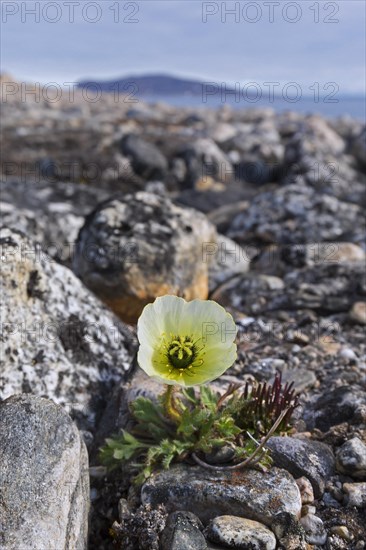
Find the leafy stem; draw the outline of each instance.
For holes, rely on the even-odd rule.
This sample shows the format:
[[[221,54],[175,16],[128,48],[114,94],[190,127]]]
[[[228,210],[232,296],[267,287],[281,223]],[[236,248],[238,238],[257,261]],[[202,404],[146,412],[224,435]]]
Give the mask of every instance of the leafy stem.
[[[131,414],[135,422],[131,433],[125,432],[107,440],[100,454],[101,461],[109,467],[114,467],[118,464],[127,464],[139,474],[136,479],[140,484],[158,467],[169,468],[172,462],[191,460],[211,470],[235,470],[251,466],[267,469],[271,462],[269,453],[265,446],[269,438],[275,434],[280,435],[289,431],[291,415],[298,405],[298,396],[291,385],[281,383],[281,378],[278,374],[272,384],[241,385],[237,384],[231,385],[223,395],[214,391],[208,386],[201,386],[199,392],[193,388],[179,388],[169,385],[161,396],[155,400],[140,397],[131,404]],[[210,463],[210,457],[222,451],[229,450],[224,467]]]

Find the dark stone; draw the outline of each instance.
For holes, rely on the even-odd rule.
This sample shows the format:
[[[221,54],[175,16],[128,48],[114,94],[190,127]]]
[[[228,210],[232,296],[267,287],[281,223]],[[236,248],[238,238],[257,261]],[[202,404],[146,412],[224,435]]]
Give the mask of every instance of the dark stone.
[[[361,406],[366,406],[366,396],[362,388],[355,386],[351,388],[348,386],[340,386],[320,396],[317,400],[314,405],[309,407],[306,412],[306,420],[310,429],[314,426],[324,432],[326,432],[333,426],[346,422],[353,423],[357,416],[357,413]]]
[[[130,134],[123,137],[120,143],[120,148],[123,154],[131,159],[133,169],[135,173],[146,179],[164,179],[168,167],[166,158],[155,145],[146,141],[138,135]]]
[[[185,511],[179,511],[169,514],[166,525],[161,537],[161,542],[162,550],[203,550],[207,549],[207,543],[201,531],[203,527],[201,522],[193,513]]]
[[[183,191],[174,199],[177,204],[194,208],[202,212],[207,213],[211,212],[226,205],[232,205],[235,211],[235,215],[237,212],[238,202],[244,201],[248,197],[248,193],[241,188],[233,187],[231,184],[230,187],[222,191],[217,191],[209,190],[201,191],[193,189],[188,189]],[[223,232],[227,228],[228,222],[219,227],[220,232]],[[228,217],[231,223],[234,214],[229,213]]]
[[[336,457],[337,463],[337,470],[342,473],[350,476],[356,479],[366,479],[366,446],[364,442],[356,436],[346,442],[338,449]]]
[[[307,477],[311,483],[314,491],[315,498],[319,499],[323,494],[326,480],[334,473],[334,469],[335,459],[331,447],[323,443],[315,441],[288,437],[273,437],[268,441],[267,445],[271,452],[275,465],[283,468],[290,472],[296,478],[303,476]]]
[[[260,160],[252,159],[254,160],[248,160],[241,162],[235,166],[235,175],[238,179],[251,184],[259,186],[268,183],[278,180],[278,171],[275,166],[271,166],[270,164]]]
[[[186,170],[185,186],[189,188],[193,188],[197,182],[203,178],[210,177],[217,181],[227,181],[233,179],[233,168],[228,158],[212,139],[200,138],[195,141],[181,148],[177,156],[183,159],[186,165]]]

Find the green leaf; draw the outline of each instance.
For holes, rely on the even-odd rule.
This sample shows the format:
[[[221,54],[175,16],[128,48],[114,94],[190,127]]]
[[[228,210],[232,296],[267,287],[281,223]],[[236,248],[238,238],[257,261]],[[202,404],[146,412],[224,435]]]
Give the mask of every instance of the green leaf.
[[[166,423],[162,417],[163,413],[163,410],[161,406],[148,399],[142,397],[138,397],[131,405],[132,413],[135,418],[141,422],[146,423],[151,423],[161,427],[166,427]]]
[[[216,411],[219,398],[218,394],[212,392],[209,386],[201,386],[200,389],[200,399],[203,405],[211,411],[213,412]]]
[[[188,387],[190,388],[182,388],[182,393],[186,399],[190,402],[195,405],[197,405],[197,400],[195,395],[195,391],[193,387]]]
[[[146,444],[141,442],[128,432],[124,431],[121,436],[106,439],[106,445],[101,449],[100,456],[102,461],[109,463],[113,459],[119,461],[128,461],[137,453],[146,448]]]

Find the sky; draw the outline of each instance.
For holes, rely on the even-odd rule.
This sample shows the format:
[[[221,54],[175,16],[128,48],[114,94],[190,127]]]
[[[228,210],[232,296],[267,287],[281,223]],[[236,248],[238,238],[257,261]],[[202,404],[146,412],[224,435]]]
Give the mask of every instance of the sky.
[[[321,1],[307,0],[250,1],[150,0],[99,0],[95,2],[84,0],[23,2],[1,0],[1,70],[10,73],[19,80],[47,83],[75,82],[86,78],[99,79],[144,74],[161,73],[227,84],[251,82],[260,83],[275,82],[284,87],[291,82],[297,83],[305,93],[314,94],[314,85],[332,91],[329,82],[339,86],[339,93],[362,93],[365,89],[365,50],[366,4],[364,0]]]

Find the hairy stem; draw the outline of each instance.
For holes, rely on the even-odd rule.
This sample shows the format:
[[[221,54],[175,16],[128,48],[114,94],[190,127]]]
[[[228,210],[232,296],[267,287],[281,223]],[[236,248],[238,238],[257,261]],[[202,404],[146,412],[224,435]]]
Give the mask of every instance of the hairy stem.
[[[176,406],[174,399],[174,393],[175,387],[171,385],[168,385],[166,390],[163,396],[164,401],[164,405],[165,411],[168,417],[177,423],[181,420],[181,415],[177,409]]]

